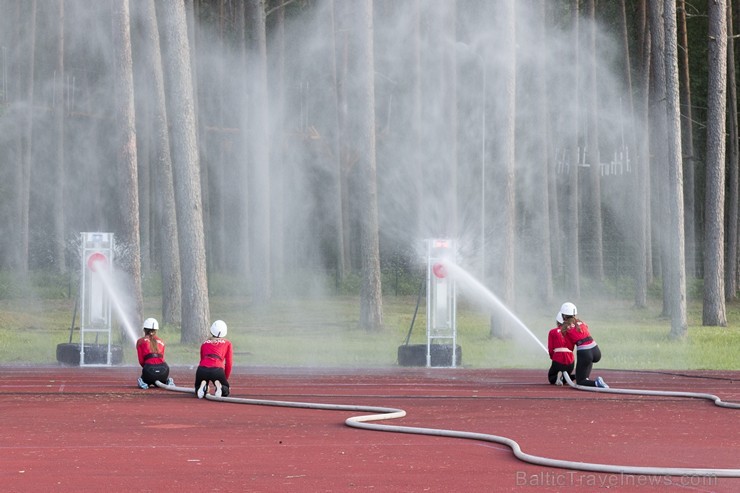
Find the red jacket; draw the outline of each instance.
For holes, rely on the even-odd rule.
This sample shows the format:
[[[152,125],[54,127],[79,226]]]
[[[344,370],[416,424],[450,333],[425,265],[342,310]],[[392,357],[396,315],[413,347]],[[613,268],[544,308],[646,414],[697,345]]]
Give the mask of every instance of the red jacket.
[[[136,345],[139,363],[142,367],[146,364],[161,364],[165,362],[164,356],[165,350],[165,344],[161,339],[156,336],[150,336],[156,343],[157,348],[152,348],[150,340],[148,337],[139,338]]]
[[[550,330],[548,336],[548,351],[551,359],[556,362],[560,363],[564,365],[569,365],[574,363],[575,359],[573,351],[574,344],[569,341],[562,333],[559,327],[557,327]]]
[[[221,338],[209,338],[202,343],[200,351],[200,355],[201,359],[199,365],[205,367],[219,367],[224,368],[226,378],[228,379],[231,373],[233,358],[233,351],[231,341]]]
[[[572,344],[571,347],[576,346],[580,347],[583,346],[582,350],[590,346],[595,346],[595,342],[591,336],[587,324],[584,322],[580,321],[577,323],[569,326],[566,331],[565,334],[566,339]]]

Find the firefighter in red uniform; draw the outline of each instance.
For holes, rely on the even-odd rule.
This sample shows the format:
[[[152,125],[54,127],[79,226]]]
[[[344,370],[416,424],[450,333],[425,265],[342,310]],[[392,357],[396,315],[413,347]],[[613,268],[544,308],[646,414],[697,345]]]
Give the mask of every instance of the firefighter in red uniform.
[[[573,371],[575,364],[575,358],[573,352],[573,344],[568,341],[564,336],[562,332],[563,319],[561,314],[557,313],[556,319],[558,326],[550,330],[548,334],[548,352],[552,362],[548,374],[549,383],[561,386],[563,385],[563,372],[567,372],[571,379],[574,379]]]
[[[174,385],[173,379],[169,377],[169,367],[165,361],[165,343],[156,335],[159,327],[156,319],[149,318],[144,321],[143,326],[144,336],[139,339],[136,344],[139,364],[142,366],[142,373],[138,380],[138,384],[140,388],[145,389],[155,385],[156,380],[169,385]]]
[[[566,340],[576,349],[577,354],[576,371],[576,384],[583,386],[610,388],[600,376],[595,380],[590,380],[590,374],[594,363],[600,362],[601,357],[601,353],[598,346],[590,334],[589,329],[586,323],[576,318],[577,311],[576,307],[573,303],[567,302],[561,306],[559,314],[564,321],[561,327],[561,331]]]
[[[231,342],[225,339],[227,332],[227,324],[221,320],[216,320],[210,328],[211,336],[202,343],[200,351],[200,362],[196,371],[195,384],[197,398],[203,398],[208,391],[209,382],[213,382],[216,390],[213,394],[217,397],[227,397],[230,392],[228,379],[231,373],[233,360],[233,350]]]

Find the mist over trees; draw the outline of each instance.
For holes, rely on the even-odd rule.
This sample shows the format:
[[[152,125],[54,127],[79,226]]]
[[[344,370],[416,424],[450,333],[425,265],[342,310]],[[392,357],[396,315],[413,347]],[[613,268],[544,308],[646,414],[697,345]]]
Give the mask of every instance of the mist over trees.
[[[176,1],[0,0],[0,270],[23,280],[36,271],[74,275],[79,266],[79,232],[107,230],[116,234],[118,263],[130,279],[135,316],[142,320],[142,278],[161,278],[163,321],[182,326],[182,342],[198,342],[210,323],[209,294],[239,295],[256,304],[291,295],[356,294],[359,324],[370,331],[383,329],[382,297],[394,276],[419,276],[424,238],[455,238],[460,263],[509,305],[550,306],[616,285],[629,287],[639,308],[646,305],[649,286],[660,286],[673,337],[685,335],[688,286],[700,286],[704,325],[726,325],[725,301],[737,299],[738,279],[738,130],[734,43],[740,1],[664,0],[198,0]],[[506,336],[504,322],[491,319],[491,335]]]

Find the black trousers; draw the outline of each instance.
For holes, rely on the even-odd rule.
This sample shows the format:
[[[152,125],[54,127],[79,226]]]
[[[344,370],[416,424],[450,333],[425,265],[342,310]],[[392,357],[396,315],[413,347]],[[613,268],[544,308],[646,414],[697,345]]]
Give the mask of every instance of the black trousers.
[[[149,385],[155,385],[156,380],[166,384],[169,376],[169,367],[166,362],[159,364],[143,364],[141,377],[143,381]]]
[[[581,350],[577,350],[576,377],[576,382],[578,385],[595,387],[596,385],[594,381],[590,379],[590,374],[592,370],[593,364],[599,362],[601,358],[601,353],[598,346],[594,346],[593,348]]]
[[[226,397],[230,394],[229,384],[226,378],[224,369],[219,367],[208,367],[198,366],[195,379],[195,389],[198,390],[201,381],[206,381],[207,385],[211,382],[219,381],[222,386],[222,396]]]
[[[553,360],[551,366],[548,372],[548,380],[550,384],[556,384],[557,374],[560,372],[567,372],[572,381],[574,379],[573,372],[575,365],[572,363],[567,365],[554,361]]]

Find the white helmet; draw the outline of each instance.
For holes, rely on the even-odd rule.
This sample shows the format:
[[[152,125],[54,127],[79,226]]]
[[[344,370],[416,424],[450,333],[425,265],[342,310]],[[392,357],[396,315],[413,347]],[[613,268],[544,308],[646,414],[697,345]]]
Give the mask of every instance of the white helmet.
[[[577,315],[577,309],[575,305],[573,303],[569,302],[564,302],[566,303],[563,303],[560,309],[559,315],[564,316],[573,316]]]
[[[227,333],[227,327],[226,323],[221,320],[217,320],[211,325],[210,330],[211,334],[216,337],[225,337]]]
[[[143,329],[155,330],[155,331],[159,329],[158,321],[154,318],[149,318],[144,321],[143,325]]]

